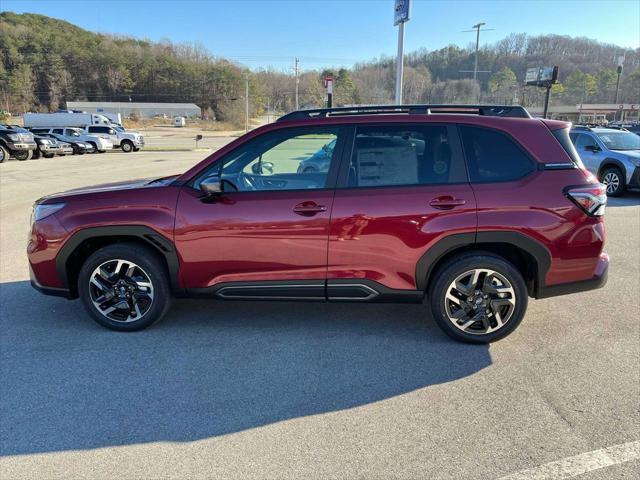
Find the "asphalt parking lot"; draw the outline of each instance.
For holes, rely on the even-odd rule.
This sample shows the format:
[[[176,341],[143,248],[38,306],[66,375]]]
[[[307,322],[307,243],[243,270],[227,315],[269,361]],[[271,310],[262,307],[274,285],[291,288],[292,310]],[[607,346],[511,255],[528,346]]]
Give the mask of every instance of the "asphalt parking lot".
[[[126,335],[102,329],[86,316],[79,302],[38,295],[29,285],[25,248],[31,204],[41,195],[90,184],[179,173],[207,154],[200,152],[140,152],[133,154],[112,153],[0,164],[0,475],[1,479],[64,478],[383,478],[558,478],[637,478],[640,468],[637,452],[640,446],[640,194],[610,201],[606,218],[611,265],[608,285],[600,290],[529,303],[528,315],[513,335],[488,347],[458,344],[443,335],[420,305],[381,305],[175,301],[165,320],[145,331]]]

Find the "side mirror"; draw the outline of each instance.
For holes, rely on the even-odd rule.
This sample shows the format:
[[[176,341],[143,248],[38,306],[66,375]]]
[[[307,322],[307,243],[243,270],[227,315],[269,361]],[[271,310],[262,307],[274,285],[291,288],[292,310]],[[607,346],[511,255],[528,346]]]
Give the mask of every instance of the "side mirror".
[[[258,175],[269,174],[273,174],[274,163],[270,162],[257,162],[252,165],[251,168],[253,174]]]
[[[206,178],[200,182],[200,190],[207,196],[214,196],[222,193],[222,183],[220,177],[216,176]]]
[[[594,153],[599,151],[602,149],[596,145],[588,145],[583,148],[587,151],[594,152]]]

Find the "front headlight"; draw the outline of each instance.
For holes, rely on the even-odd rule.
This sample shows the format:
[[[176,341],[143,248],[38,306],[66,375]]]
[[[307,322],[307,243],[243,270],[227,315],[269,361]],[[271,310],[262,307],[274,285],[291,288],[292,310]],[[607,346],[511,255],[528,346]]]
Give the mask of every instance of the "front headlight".
[[[43,219],[62,209],[66,205],[63,203],[58,203],[54,204],[36,204],[33,209],[31,217],[31,223],[33,223]]]
[[[49,140],[45,139],[41,139],[40,142],[41,143],[47,145],[51,143]]]
[[[13,141],[19,141],[20,138],[18,134],[8,134],[8,138],[12,140]]]

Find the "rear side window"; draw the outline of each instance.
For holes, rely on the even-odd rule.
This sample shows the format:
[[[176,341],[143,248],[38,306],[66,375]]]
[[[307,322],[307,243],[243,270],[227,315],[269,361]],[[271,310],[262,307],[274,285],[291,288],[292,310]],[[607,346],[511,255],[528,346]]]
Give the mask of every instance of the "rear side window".
[[[574,164],[582,167],[582,163],[578,154],[574,146],[576,139],[577,134],[571,133],[569,128],[565,128],[561,129],[555,130],[552,133],[556,139],[561,145]]]
[[[511,138],[504,134],[490,129],[467,126],[461,126],[460,130],[464,149],[468,164],[470,180],[477,183],[488,182],[500,182],[517,180],[527,175],[536,169],[534,162]]]
[[[370,126],[357,128],[352,155],[349,167],[348,187],[371,187],[401,185],[428,185],[467,182],[466,173],[462,156],[458,153],[459,149],[452,146],[446,126],[399,125],[401,126]]]

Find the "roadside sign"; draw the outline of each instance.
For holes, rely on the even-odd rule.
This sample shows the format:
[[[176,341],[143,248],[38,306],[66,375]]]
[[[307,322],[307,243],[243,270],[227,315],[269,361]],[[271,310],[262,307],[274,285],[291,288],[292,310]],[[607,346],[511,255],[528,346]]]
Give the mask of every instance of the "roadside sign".
[[[324,77],[324,86],[328,94],[332,94],[333,92],[333,77],[329,75]]]
[[[537,86],[542,87],[547,87],[553,84],[557,83],[558,73],[558,66],[546,66],[544,67],[528,68],[525,77],[525,85]]]
[[[410,0],[395,0],[394,13],[394,27],[400,24],[409,21],[410,17]]]

